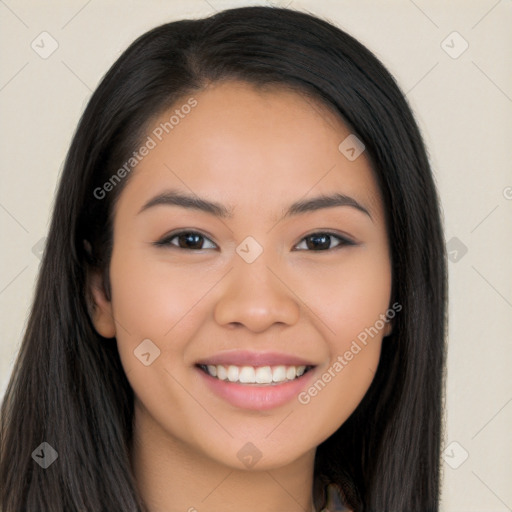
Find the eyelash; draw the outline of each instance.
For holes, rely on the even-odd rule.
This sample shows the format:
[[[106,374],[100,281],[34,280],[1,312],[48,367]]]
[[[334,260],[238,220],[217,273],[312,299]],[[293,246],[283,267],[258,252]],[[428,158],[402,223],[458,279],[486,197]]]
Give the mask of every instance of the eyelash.
[[[310,234],[302,238],[298,245],[307,239],[312,237],[325,236],[332,237],[338,239],[339,241],[338,245],[328,249],[315,250],[299,249],[299,251],[314,252],[326,252],[341,248],[345,246],[353,246],[358,244],[345,237],[335,233],[327,231],[318,231]],[[198,249],[191,249],[183,248],[171,243],[171,240],[183,234],[192,235],[197,235],[212,242],[210,239],[201,233],[196,231],[178,231],[180,232],[173,233],[154,243],[158,247],[171,247],[179,250],[194,251],[199,251],[204,250],[204,248]]]

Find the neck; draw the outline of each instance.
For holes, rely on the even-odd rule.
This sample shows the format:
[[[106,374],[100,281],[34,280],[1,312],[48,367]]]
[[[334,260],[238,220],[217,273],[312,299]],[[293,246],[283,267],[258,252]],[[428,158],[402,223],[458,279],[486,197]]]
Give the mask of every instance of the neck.
[[[284,466],[262,470],[249,469],[243,470],[225,465],[198,451],[192,446],[164,431],[160,427],[147,413],[141,413],[140,408],[135,407],[134,433],[131,454],[131,462],[138,489],[147,508],[147,512],[212,512],[220,510],[224,512],[259,512],[263,511],[270,512],[309,512],[313,510],[312,497],[314,460],[315,450],[307,452],[294,461]]]

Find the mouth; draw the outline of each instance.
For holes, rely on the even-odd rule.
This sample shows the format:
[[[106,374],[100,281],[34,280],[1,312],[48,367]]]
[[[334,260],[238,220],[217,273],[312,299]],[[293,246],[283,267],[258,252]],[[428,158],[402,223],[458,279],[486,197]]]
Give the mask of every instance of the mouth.
[[[200,386],[204,386],[200,393],[210,393],[239,410],[248,410],[261,411],[277,408],[293,401],[315,378],[317,365],[310,360],[288,353],[283,352],[240,350],[235,349],[217,353],[209,357],[195,362],[195,369],[198,375]]]
[[[198,364],[195,366],[211,377],[218,380],[227,382],[253,386],[275,386],[294,381],[302,377],[315,367],[312,365],[280,365],[250,366],[248,365],[240,366],[232,364]]]

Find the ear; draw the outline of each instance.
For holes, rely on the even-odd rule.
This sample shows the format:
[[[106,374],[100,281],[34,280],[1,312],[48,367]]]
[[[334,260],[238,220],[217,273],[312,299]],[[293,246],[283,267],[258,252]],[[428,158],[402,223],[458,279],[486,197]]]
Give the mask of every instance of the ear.
[[[100,335],[106,338],[114,338],[116,333],[111,301],[107,296],[104,284],[103,276],[100,270],[91,270],[88,276],[88,288],[90,300],[89,309],[89,314],[96,330]]]
[[[392,320],[388,319],[386,322],[386,324],[383,330],[383,337],[386,337],[390,335],[393,329],[393,324]]]

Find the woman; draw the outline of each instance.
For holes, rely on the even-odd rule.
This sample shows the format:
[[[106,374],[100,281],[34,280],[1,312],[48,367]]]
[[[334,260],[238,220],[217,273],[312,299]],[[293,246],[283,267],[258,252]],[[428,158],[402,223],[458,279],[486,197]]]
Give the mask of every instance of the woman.
[[[138,38],[110,69],[91,98],[72,141],[61,179],[35,296],[23,343],[2,406],[0,479],[2,510],[100,511],[319,510],[341,504],[353,511],[438,511],[446,294],[445,255],[438,199],[422,138],[404,97],[388,71],[364,46],[332,24],[305,13],[266,7],[247,7],[223,11],[206,19],[177,21],[157,27]]]

